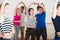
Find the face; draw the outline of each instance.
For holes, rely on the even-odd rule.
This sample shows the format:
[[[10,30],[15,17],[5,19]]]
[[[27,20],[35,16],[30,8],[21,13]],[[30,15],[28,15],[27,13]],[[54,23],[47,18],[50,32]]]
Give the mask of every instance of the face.
[[[43,9],[42,11],[42,8],[39,8],[38,13],[42,13]]]
[[[34,15],[34,10],[32,8],[30,11],[30,15]]]
[[[20,13],[20,10],[19,7],[16,11],[16,13]]]
[[[8,13],[10,12],[10,7],[11,6],[7,5],[5,7],[5,12]]]
[[[57,12],[60,13],[60,6],[58,6]]]
[[[24,9],[22,7],[20,10],[22,14],[24,10]]]

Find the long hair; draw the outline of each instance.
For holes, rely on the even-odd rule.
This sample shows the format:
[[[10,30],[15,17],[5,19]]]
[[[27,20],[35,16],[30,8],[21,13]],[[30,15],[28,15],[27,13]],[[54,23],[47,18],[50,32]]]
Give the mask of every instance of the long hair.
[[[1,5],[3,4],[0,4],[0,8],[1,10]]]

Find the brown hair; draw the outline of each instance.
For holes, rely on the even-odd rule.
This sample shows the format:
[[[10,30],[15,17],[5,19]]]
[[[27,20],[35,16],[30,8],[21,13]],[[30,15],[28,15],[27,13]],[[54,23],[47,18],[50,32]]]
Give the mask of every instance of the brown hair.
[[[60,4],[57,4],[57,10],[58,8],[60,5]]]
[[[37,6],[37,12],[40,8],[43,9],[41,6]]]
[[[1,5],[0,3],[0,9],[1,7],[2,3]]]
[[[4,8],[8,5],[10,4],[8,3],[6,3]]]
[[[31,8],[29,8],[28,11],[30,17],[30,11],[35,9]]]

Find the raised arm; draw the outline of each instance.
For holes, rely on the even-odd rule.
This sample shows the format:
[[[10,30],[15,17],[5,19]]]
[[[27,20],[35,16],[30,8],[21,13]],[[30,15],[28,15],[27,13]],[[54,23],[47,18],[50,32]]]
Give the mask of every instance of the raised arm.
[[[26,9],[26,5],[22,2],[18,3],[21,4],[25,5],[24,6],[24,9]]]
[[[33,2],[31,3],[30,4],[27,8],[28,8],[32,5],[39,5],[39,3]]]
[[[43,8],[43,12],[46,12],[45,7],[43,3],[42,3],[39,5]]]
[[[56,16],[57,11],[56,13],[57,8],[56,10],[57,6],[58,0],[55,0],[53,7],[52,16],[54,19]]]
[[[14,16],[16,13],[16,11],[19,5],[18,3],[14,9]]]
[[[8,0],[4,0],[1,7],[1,14],[5,13],[4,12],[4,8],[7,1]]]

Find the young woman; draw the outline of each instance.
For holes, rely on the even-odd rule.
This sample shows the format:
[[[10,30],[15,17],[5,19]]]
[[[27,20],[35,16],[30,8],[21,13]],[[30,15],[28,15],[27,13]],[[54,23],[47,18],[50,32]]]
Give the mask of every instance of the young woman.
[[[16,32],[14,36],[14,40],[18,40],[18,36],[21,24],[21,17],[20,12],[20,8],[18,8],[16,7],[15,9],[13,22],[15,29]],[[18,6],[18,5],[17,4],[17,6]]]
[[[29,39],[31,35],[31,40],[35,40],[36,30],[36,17],[34,15],[34,9],[33,8],[29,8],[32,4],[36,5],[35,4],[33,1],[28,7],[27,10],[28,8],[28,15],[26,19],[27,19],[26,24],[27,30],[26,31],[25,40],[29,40]]]
[[[35,27],[36,19],[34,16],[34,10],[35,9],[31,8],[27,11],[29,12],[29,16],[27,16],[27,20],[26,24],[27,28],[25,38],[25,40],[29,40],[30,35],[31,36],[31,40],[35,40],[35,31],[36,25]]]
[[[25,15],[26,5],[22,2],[21,2],[17,5],[22,5],[20,4],[24,5],[20,7],[20,13],[22,18],[21,23],[20,29],[21,33],[21,40],[24,40],[24,36],[25,24]]]
[[[54,40],[60,40],[60,3],[59,5],[58,0],[55,0],[55,4],[54,5],[52,18],[53,23],[55,30],[55,36]]]

